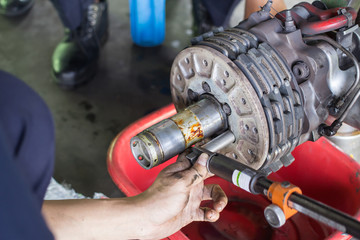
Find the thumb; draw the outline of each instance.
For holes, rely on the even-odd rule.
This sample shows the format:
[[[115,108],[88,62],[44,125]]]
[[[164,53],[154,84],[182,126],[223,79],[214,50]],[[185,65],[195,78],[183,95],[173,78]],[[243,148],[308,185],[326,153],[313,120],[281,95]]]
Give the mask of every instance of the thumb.
[[[184,179],[188,186],[195,185],[206,179],[208,171],[207,170],[206,164],[209,157],[207,154],[203,153],[199,156],[199,157],[195,164],[189,169],[184,172]]]

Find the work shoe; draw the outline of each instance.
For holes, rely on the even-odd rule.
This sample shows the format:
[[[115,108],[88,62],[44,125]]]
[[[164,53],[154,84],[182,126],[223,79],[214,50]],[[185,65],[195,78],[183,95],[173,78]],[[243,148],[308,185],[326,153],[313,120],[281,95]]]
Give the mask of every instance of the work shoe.
[[[24,14],[28,11],[30,10],[34,3],[34,0],[0,0],[0,14],[9,17],[14,17],[19,16]]]
[[[52,61],[52,68],[54,79],[54,81],[62,87],[69,89],[74,88],[90,80],[95,75],[97,68],[97,64],[100,53],[100,47],[106,42],[108,25],[108,15],[107,4],[104,0],[103,2],[94,3],[88,6],[85,18],[80,27],[74,31],[70,31],[69,29],[65,29],[65,37],[57,46],[53,54]]]

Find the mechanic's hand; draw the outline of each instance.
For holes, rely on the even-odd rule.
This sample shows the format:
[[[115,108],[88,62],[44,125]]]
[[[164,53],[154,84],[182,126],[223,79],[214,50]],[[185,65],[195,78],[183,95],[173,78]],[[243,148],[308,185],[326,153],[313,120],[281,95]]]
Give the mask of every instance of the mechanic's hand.
[[[155,239],[160,239],[168,236],[176,232],[193,221],[206,221],[213,222],[219,219],[219,213],[223,210],[226,205],[228,200],[225,194],[219,185],[204,185],[204,180],[211,175],[207,172],[206,163],[209,155],[201,154],[196,163],[191,167],[190,163],[183,154],[178,157],[178,161],[162,170],[151,187],[141,194],[136,197],[139,205],[143,210],[143,218],[146,222],[141,224],[142,230],[148,238]],[[199,207],[202,200],[213,200],[213,208]]]

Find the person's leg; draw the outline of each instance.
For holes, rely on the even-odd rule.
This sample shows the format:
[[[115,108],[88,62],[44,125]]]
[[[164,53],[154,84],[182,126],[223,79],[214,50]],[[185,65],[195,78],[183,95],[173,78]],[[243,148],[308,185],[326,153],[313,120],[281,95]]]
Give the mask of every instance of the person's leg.
[[[15,162],[19,170],[26,180],[31,190],[40,204],[41,204],[53,172],[54,160],[54,126],[50,111],[40,96],[24,83],[13,76],[0,70],[0,125],[3,130],[3,134],[10,150],[11,157]]]
[[[213,30],[214,27],[219,27],[221,26],[225,28],[229,27],[230,18],[235,8],[241,0],[225,0],[221,1],[215,0],[193,0],[193,10],[196,34],[201,34]]]
[[[91,3],[94,3],[94,0],[73,0],[69,1],[65,0],[50,0],[54,6],[57,11],[62,22],[65,28],[67,28],[71,30],[76,30],[80,25],[83,18],[84,12]]]
[[[65,88],[72,88],[84,83],[89,80],[96,72],[96,67],[100,52],[101,43],[105,42],[107,34],[108,22],[107,5],[106,1],[92,0],[51,0],[59,14],[60,18],[65,26],[65,38],[59,43],[54,52],[52,59],[53,76],[56,83]]]
[[[203,3],[206,9],[207,9],[214,24],[214,26],[218,26],[229,27],[228,24],[229,19],[234,9],[239,3],[242,0],[224,0],[220,1],[216,0],[202,0]]]

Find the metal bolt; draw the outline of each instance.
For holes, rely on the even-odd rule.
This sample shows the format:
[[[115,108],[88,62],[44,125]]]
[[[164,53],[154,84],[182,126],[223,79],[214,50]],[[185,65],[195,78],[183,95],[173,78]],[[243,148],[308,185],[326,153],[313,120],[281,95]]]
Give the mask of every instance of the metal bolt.
[[[329,109],[329,113],[332,115],[334,115],[338,114],[340,110],[338,110],[340,109],[333,106],[332,105]]]
[[[285,181],[281,183],[281,186],[285,188],[287,188],[291,186],[291,184],[289,182]]]
[[[231,115],[231,113],[232,111],[230,106],[226,103],[224,104],[223,104],[222,108],[226,115],[229,115],[227,116]]]
[[[300,61],[296,63],[295,64],[292,68],[292,70],[296,78],[297,79],[304,80],[308,78],[310,74],[310,70],[308,66],[305,62],[301,61]]]
[[[246,124],[245,123],[244,127],[246,131],[249,130],[249,126]]]
[[[198,94],[191,89],[188,89],[188,97],[189,97],[191,101],[196,101],[198,97]]]
[[[210,91],[211,93],[211,89],[208,83],[207,82],[203,82],[202,85],[202,87],[204,91],[209,93]]]
[[[272,204],[267,207],[266,207],[264,211],[264,215],[267,221],[272,227],[277,228],[278,228],[284,225],[286,221],[285,215],[281,208],[276,205]]]
[[[246,100],[243,98],[241,99],[243,104],[245,105],[246,104]]]
[[[286,14],[285,27],[285,31],[288,32],[292,32],[296,30],[296,27],[292,17],[291,12],[292,11],[288,10],[284,13]]]
[[[258,134],[258,131],[256,127],[254,127],[253,130],[254,133],[257,134]]]

